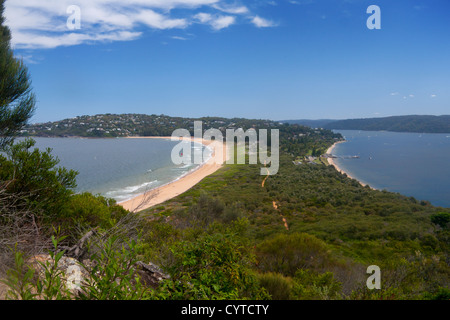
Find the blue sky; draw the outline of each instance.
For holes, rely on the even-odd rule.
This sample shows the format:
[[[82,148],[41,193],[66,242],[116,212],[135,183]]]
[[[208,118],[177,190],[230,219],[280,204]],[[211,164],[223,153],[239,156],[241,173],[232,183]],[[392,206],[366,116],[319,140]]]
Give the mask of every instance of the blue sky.
[[[291,119],[336,119],[413,114],[450,114],[450,0],[271,0],[127,0],[6,0],[6,18],[12,30],[15,53],[27,63],[38,100],[36,113],[31,122],[53,121],[85,114],[116,113],[139,113],[189,117],[212,116],[258,118],[278,120]],[[381,10],[381,29],[369,30],[365,23],[371,15],[366,12],[369,5],[377,5]],[[81,29],[71,30],[67,27],[67,9],[71,4],[80,7]]]

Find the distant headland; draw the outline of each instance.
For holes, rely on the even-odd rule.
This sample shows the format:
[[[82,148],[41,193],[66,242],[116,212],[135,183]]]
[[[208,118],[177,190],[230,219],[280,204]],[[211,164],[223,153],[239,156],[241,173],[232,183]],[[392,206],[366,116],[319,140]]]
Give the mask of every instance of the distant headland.
[[[284,123],[305,125],[310,127],[340,130],[353,130],[376,131],[408,132],[425,133],[450,133],[450,115],[443,115],[439,116],[429,115],[407,115],[403,116],[395,116],[375,118],[367,118],[340,120],[323,119],[319,120],[286,120],[280,121]]]

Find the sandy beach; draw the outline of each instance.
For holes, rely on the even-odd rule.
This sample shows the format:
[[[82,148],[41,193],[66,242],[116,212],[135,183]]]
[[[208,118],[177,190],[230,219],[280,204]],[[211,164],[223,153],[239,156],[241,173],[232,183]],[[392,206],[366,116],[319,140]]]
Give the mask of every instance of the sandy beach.
[[[346,174],[348,177],[357,181],[363,186],[366,186],[367,184],[355,178],[348,173],[341,169],[334,160],[333,158],[327,158],[328,163],[333,166],[334,166],[336,170],[343,174]],[[335,143],[327,150],[326,154],[332,154],[333,150],[336,146],[336,145],[340,143],[344,143],[346,141],[339,141]]]
[[[126,209],[133,212],[137,212],[164,202],[187,191],[207,176],[213,173],[223,166],[227,158],[226,147],[226,143],[212,140],[197,139],[191,136],[190,140],[210,147],[213,151],[211,158],[194,170],[174,181],[167,184],[151,190],[134,198],[118,203],[120,205]],[[171,137],[128,137],[131,138],[138,138],[143,139],[147,138],[158,139],[171,139]]]

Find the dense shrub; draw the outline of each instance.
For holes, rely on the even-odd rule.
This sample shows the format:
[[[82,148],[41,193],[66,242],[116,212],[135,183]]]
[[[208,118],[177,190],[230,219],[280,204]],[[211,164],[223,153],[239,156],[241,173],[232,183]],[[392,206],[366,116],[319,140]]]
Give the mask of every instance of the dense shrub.
[[[258,268],[265,271],[277,272],[287,276],[294,276],[298,269],[305,269],[309,268],[317,270],[321,270],[326,267],[330,267],[334,263],[334,259],[332,258],[328,247],[323,241],[311,235],[303,233],[295,233],[293,234],[279,234],[261,242],[256,249],[256,253],[258,261]]]
[[[311,270],[299,269],[294,276],[294,283],[292,291],[292,295],[297,299],[304,300],[324,300],[341,298],[340,292],[342,288],[342,284],[334,278],[333,272],[326,272],[322,274]]]
[[[53,218],[61,214],[61,208],[68,200],[72,193],[72,189],[76,187],[76,183],[75,179],[77,172],[61,167],[57,167],[59,160],[51,155],[51,149],[41,152],[38,148],[32,149],[36,142],[30,138],[10,146],[6,150],[6,157],[0,155],[0,181],[5,184],[7,192],[21,195],[21,199],[36,212],[40,212],[44,218]]]
[[[290,300],[292,297],[291,293],[292,287],[292,281],[288,278],[278,273],[269,272],[258,275],[258,279],[262,287],[266,289],[272,300]]]
[[[7,272],[7,277],[3,281],[8,287],[7,298],[17,300],[110,300],[128,300],[151,299],[152,295],[149,288],[144,286],[136,269],[136,265],[138,253],[137,242],[132,240],[117,248],[117,238],[111,237],[102,245],[101,250],[91,255],[89,265],[85,266],[80,265],[86,272],[78,280],[77,285],[79,289],[75,289],[69,285],[68,275],[60,268],[59,262],[65,253],[58,248],[61,238],[52,237],[54,248],[49,253],[50,259],[35,266],[26,263],[26,256],[20,252],[15,252],[15,266]]]
[[[440,227],[444,229],[448,229],[449,228],[450,220],[450,213],[448,212],[440,212],[435,214],[434,214],[430,217],[432,222],[435,224],[439,225]]]
[[[70,224],[83,228],[92,228],[98,226],[102,228],[110,228],[121,218],[127,214],[127,212],[123,207],[116,205],[114,200],[97,195],[97,196],[87,192],[80,194],[72,195],[65,204],[63,208],[63,212],[60,217],[67,219],[70,219]]]
[[[176,299],[241,299],[246,298],[255,299],[266,297],[265,291],[261,288],[251,267],[254,262],[254,258],[249,249],[235,234],[232,230],[222,228],[224,233],[202,234],[194,241],[181,241],[171,248],[173,259],[171,264],[168,268],[172,280],[166,282],[161,292],[163,298]]]

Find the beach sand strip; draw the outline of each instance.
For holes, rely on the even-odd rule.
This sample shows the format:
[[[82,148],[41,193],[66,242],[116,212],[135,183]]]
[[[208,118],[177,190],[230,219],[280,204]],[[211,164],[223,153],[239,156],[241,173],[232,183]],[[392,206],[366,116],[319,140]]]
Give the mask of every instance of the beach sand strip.
[[[207,176],[215,172],[222,167],[226,160],[227,160],[226,143],[218,141],[200,139],[192,137],[191,136],[190,141],[200,143],[211,148],[213,152],[209,160],[199,166],[187,174],[176,180],[137,196],[129,200],[124,201],[117,203],[131,212],[138,212],[162,203],[179,195],[185,192],[194,186]],[[171,137],[127,137],[131,138],[171,139]],[[219,161],[221,157],[223,161]]]
[[[330,165],[334,166],[336,170],[342,174],[346,174],[348,177],[357,181],[363,186],[366,186],[367,184],[357,179],[341,168],[337,165],[336,161],[334,161],[334,158],[328,157],[327,160]],[[347,142],[345,141],[339,141],[335,143],[327,150],[326,154],[332,155],[333,150],[336,146],[337,144]],[[375,188],[370,187],[373,189]]]

